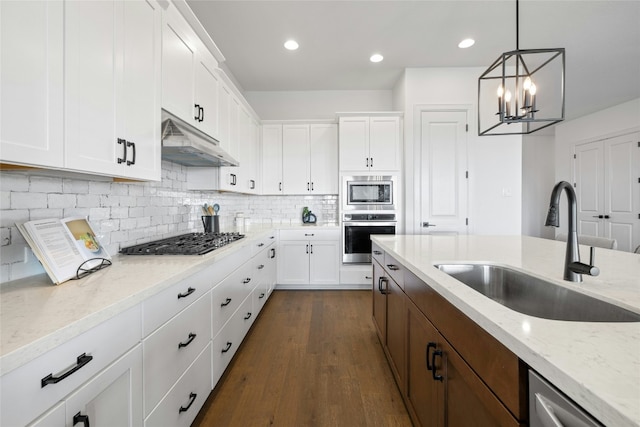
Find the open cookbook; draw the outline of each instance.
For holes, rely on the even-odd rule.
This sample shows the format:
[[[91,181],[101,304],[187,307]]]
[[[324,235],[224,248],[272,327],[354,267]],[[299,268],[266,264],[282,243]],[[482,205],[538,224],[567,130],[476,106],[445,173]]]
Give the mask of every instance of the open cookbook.
[[[82,277],[87,274],[110,264],[111,257],[99,242],[87,219],[83,217],[68,217],[70,218],[36,220],[16,225],[51,279],[56,285],[68,280]]]

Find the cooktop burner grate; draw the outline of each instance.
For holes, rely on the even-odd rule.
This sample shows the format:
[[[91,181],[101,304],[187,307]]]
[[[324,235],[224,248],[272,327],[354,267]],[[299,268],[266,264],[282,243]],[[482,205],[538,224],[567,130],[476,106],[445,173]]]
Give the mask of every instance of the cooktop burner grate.
[[[120,253],[128,255],[202,255],[243,238],[245,236],[234,231],[233,233],[190,233],[163,239],[124,248],[121,248]]]

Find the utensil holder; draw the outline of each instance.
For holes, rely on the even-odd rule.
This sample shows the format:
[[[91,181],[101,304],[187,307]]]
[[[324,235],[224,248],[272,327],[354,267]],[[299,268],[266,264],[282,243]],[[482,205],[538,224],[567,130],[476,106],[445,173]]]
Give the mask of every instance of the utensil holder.
[[[220,231],[219,220],[219,216],[215,215],[211,216],[211,215],[207,216],[201,216],[205,234],[206,233],[219,233]]]

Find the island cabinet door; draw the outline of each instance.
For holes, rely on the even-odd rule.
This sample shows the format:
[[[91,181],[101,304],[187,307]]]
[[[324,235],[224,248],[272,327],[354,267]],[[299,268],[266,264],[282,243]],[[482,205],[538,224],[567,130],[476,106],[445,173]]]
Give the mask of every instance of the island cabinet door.
[[[386,345],[387,315],[387,294],[386,296],[388,282],[383,269],[377,261],[373,261],[373,285],[372,289],[373,301],[373,320],[376,331],[383,347]]]
[[[432,370],[431,358],[436,350],[441,347],[443,340],[436,329],[412,302],[407,301],[407,339],[407,379],[406,402],[414,425],[424,427],[440,426],[444,425],[443,410],[444,388],[442,382],[434,380]]]
[[[517,421],[500,401],[454,349],[443,339],[435,354],[434,367],[434,378],[440,378],[439,383],[440,388],[444,390],[444,425],[452,427],[463,426],[514,427],[522,425]]]

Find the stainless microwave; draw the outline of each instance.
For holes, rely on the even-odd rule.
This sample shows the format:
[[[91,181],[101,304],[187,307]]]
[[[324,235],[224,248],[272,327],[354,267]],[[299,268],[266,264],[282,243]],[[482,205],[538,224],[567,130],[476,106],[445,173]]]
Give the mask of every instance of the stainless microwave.
[[[395,210],[395,187],[396,179],[392,176],[345,176],[343,179],[343,210]]]

